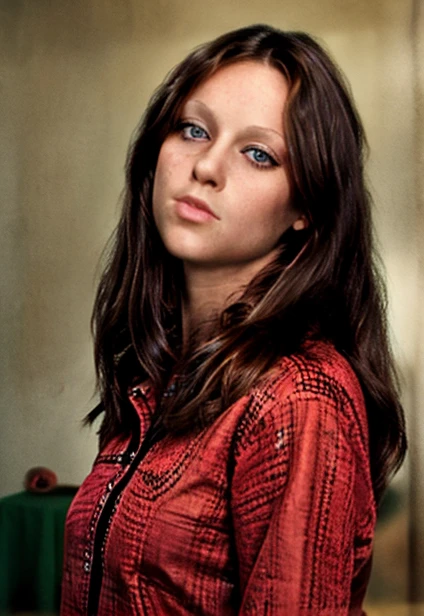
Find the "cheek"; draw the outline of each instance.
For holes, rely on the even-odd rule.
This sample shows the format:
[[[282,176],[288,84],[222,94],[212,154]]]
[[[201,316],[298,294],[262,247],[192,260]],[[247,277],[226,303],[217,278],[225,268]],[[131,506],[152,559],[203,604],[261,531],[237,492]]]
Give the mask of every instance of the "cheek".
[[[160,151],[157,163],[154,177],[152,197],[153,212],[155,220],[170,190],[172,191],[172,170],[170,157],[168,151],[164,144]]]
[[[160,153],[154,179],[153,194],[153,201],[158,200],[159,197],[165,198],[171,196],[180,191],[181,185],[187,174],[188,163],[186,157],[180,153],[169,148],[163,148]]]
[[[166,151],[165,146],[162,146],[159,155],[156,167],[154,179],[153,191],[153,195],[154,195],[161,191],[166,178],[168,166],[168,156]]]
[[[163,144],[160,150],[158,159],[157,168],[161,177],[167,177],[184,165],[186,156],[185,157],[183,145],[175,135],[167,139]]]
[[[259,227],[272,230],[276,234],[280,234],[291,224],[293,216],[290,199],[290,193],[288,183],[284,181],[274,181],[272,179],[259,183],[246,183],[243,189],[244,197],[241,201],[245,206],[242,211],[246,221],[250,220],[251,224],[257,224]]]

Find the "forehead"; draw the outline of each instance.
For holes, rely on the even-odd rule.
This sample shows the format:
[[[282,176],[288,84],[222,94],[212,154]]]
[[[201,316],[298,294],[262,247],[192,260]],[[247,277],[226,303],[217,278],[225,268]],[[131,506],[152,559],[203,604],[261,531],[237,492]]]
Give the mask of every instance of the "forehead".
[[[222,67],[198,85],[186,98],[184,105],[190,107],[197,101],[208,107],[214,112],[230,116],[235,116],[242,120],[278,124],[281,129],[284,105],[287,98],[289,86],[286,79],[277,68],[261,61],[248,60],[233,63]]]

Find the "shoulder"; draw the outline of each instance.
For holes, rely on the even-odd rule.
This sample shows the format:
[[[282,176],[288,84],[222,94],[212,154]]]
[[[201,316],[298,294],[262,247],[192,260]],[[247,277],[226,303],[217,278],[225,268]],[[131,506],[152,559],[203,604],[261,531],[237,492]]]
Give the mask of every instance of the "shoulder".
[[[361,387],[358,378],[348,361],[329,342],[307,342],[300,352],[283,358],[254,392],[255,398],[273,398],[276,402],[293,404],[297,401],[314,401],[320,405],[336,406],[344,414],[351,412],[355,409],[366,416],[365,405]]]
[[[363,402],[362,391],[357,377],[347,359],[342,356],[329,342],[309,342],[297,353],[283,358],[274,368],[258,390],[263,389],[273,391],[275,395],[280,397],[295,396],[331,398],[335,396],[346,395],[358,402]]]
[[[299,436],[304,432],[320,434],[340,431],[352,438],[365,455],[368,450],[368,423],[366,409],[360,383],[350,364],[329,342],[309,342],[298,353],[282,358],[261,383],[252,390],[239,425],[238,436],[245,435],[241,440],[250,440],[249,435],[257,434],[263,430],[275,432],[279,430],[289,431]]]

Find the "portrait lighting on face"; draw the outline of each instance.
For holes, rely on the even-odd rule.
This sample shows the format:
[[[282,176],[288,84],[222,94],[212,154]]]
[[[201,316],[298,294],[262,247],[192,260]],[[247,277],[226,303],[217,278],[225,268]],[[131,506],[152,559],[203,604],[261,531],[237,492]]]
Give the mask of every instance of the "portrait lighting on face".
[[[244,275],[246,284],[267,263],[275,258],[279,241],[284,232],[297,221],[303,220],[291,206],[283,123],[285,102],[288,90],[287,83],[280,71],[264,63],[245,61],[224,66],[196,88],[185,101],[176,127],[165,140],[161,148],[156,169],[153,193],[153,213],[156,225],[167,250],[184,261],[186,277],[191,263],[194,267],[221,268],[230,267],[233,276],[238,269],[239,278]]]

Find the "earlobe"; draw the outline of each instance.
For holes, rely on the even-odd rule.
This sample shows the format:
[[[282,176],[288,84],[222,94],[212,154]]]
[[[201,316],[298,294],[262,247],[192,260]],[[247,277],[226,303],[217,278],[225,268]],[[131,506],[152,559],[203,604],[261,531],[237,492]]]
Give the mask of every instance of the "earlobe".
[[[308,223],[307,219],[303,216],[302,216],[295,220],[292,226],[295,231],[299,231],[304,229],[307,228],[308,224]]]

